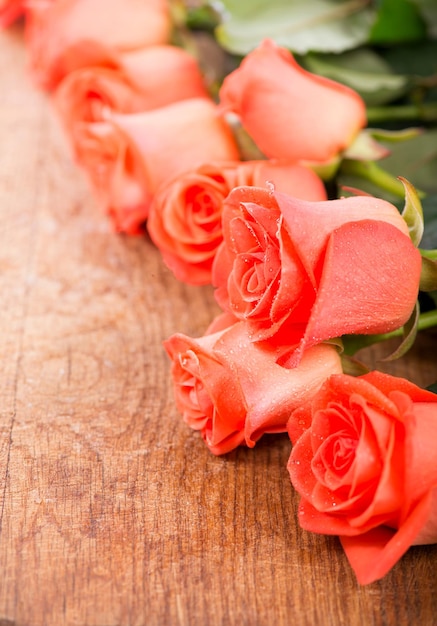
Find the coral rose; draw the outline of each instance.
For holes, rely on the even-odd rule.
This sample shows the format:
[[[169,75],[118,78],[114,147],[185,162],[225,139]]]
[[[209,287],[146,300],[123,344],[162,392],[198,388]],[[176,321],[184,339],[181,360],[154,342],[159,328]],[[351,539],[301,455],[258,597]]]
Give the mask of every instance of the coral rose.
[[[290,370],[280,365],[288,348],[275,349],[267,344],[255,344],[250,341],[246,324],[240,322],[224,330],[194,340],[180,333],[174,335],[163,343],[171,359],[176,405],[190,427],[200,431],[207,446],[215,454],[225,454],[242,443],[252,447],[264,433],[284,432],[291,411],[312,396],[329,374],[341,372],[341,363],[336,349],[329,345],[314,346],[305,353],[299,367]]]
[[[76,158],[78,162],[88,173],[99,202],[110,215],[117,230],[133,234],[141,232],[141,227],[148,215],[150,203],[159,186],[183,172],[199,166],[203,162],[238,159],[238,150],[229,128],[220,116],[213,102],[204,97],[180,101],[151,111],[133,114],[118,114],[109,110],[102,121],[83,125],[74,136]]]
[[[266,339],[277,334],[279,342],[301,344],[294,357],[298,363],[300,350],[321,341],[347,334],[370,334],[387,332],[403,325],[409,318],[417,299],[422,257],[409,239],[407,227],[396,207],[385,201],[366,196],[321,202],[306,202],[279,192],[271,192],[253,187],[240,187],[231,192],[223,206],[223,241],[216,255],[213,266],[213,284],[217,287],[216,298],[221,307],[250,324],[254,340]]]
[[[377,372],[356,378],[344,375],[335,375],[328,379],[310,401],[292,413],[288,427],[293,446],[288,466],[292,483],[302,497],[299,508],[299,521],[303,528],[319,533],[339,535],[343,546],[360,583],[365,584],[373,582],[386,574],[411,545],[437,542],[437,459],[435,453],[435,443],[437,436],[437,396],[418,387],[406,380]]]
[[[169,41],[171,25],[167,0],[29,0],[26,4],[26,37],[29,54],[31,72],[36,84],[43,88],[52,89],[70,72],[79,68],[102,63],[105,59],[107,48],[127,52],[153,45],[163,44]],[[98,45],[102,46],[100,53]]]
[[[123,113],[132,113],[155,109],[180,100],[208,96],[202,75],[194,58],[182,49],[174,46],[164,45],[148,47],[134,52],[122,53],[108,50],[107,65],[82,68],[72,72],[66,76],[54,93],[54,102],[68,135],[73,139],[79,126],[87,123],[101,121],[103,113],[107,109]]]
[[[220,91],[220,100],[224,108],[238,115],[243,126],[262,152],[269,157],[294,161],[303,160],[322,162],[330,160],[347,147],[366,124],[365,104],[357,93],[349,88],[330,80],[307,72],[297,64],[290,52],[266,39],[259,47],[245,57],[239,68],[227,76]]]
[[[196,169],[181,175],[158,191],[152,204],[147,225],[151,238],[160,250],[164,260],[179,280],[194,284],[206,284],[211,282],[211,272],[214,256],[222,240],[221,218],[223,201],[233,188],[241,185],[270,186],[308,200],[326,200],[326,191],[320,178],[312,171],[300,165],[267,161],[242,162],[222,163],[203,165]]]
[[[96,66],[79,69],[70,73],[61,83],[54,93],[54,102],[77,160],[81,162],[84,153],[83,146],[91,138],[105,132],[109,136],[106,122],[108,112],[129,113],[141,112],[162,107],[176,101],[207,96],[206,90],[201,73],[194,58],[183,50],[173,46],[153,46],[125,54],[109,50],[106,58],[107,66]],[[135,180],[119,188],[116,182],[110,180],[108,192],[115,206],[127,204],[129,209],[135,211],[142,202],[135,187]],[[96,52],[102,48],[94,46]],[[144,218],[141,212],[140,221]],[[113,138],[114,144],[118,142]]]
[[[23,14],[25,6],[25,0],[0,0],[0,28],[5,28],[11,24]]]

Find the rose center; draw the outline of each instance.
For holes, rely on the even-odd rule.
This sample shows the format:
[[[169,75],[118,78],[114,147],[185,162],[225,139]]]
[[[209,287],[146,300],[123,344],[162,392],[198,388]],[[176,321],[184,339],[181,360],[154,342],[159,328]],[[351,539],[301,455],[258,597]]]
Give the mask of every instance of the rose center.
[[[332,447],[332,469],[341,474],[348,470],[355,457],[355,451],[357,447],[358,440],[347,437],[342,437],[335,440]]]
[[[205,388],[203,382],[197,374],[198,366],[198,361],[197,356],[189,350],[180,356],[180,363],[183,373],[180,378],[179,384],[185,406],[192,411],[198,411],[206,417],[211,417],[213,410],[213,404],[209,394]]]
[[[221,228],[218,212],[218,203],[212,194],[201,187],[195,186],[188,190],[186,198],[186,203],[188,218],[201,227],[203,231],[212,232]]]

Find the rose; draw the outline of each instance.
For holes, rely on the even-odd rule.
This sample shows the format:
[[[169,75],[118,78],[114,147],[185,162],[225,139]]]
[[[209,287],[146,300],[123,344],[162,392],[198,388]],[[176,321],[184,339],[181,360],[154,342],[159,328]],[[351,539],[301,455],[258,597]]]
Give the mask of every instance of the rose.
[[[366,196],[321,202],[307,202],[279,193],[253,187],[239,187],[228,196],[223,209],[223,241],[216,255],[213,266],[213,283],[216,287],[216,298],[221,307],[250,324],[254,340],[261,340],[277,335],[277,342],[300,344],[294,358],[297,363],[301,350],[318,342],[346,334],[370,334],[387,332],[401,326],[407,321],[416,302],[421,268],[420,254],[411,242],[406,225],[396,207],[385,201]]]
[[[207,96],[202,76],[194,59],[182,49],[172,46],[152,46],[138,51],[126,53],[108,52],[106,59],[107,66],[93,66],[71,72],[54,92],[54,102],[76,157],[81,162],[87,150],[84,146],[97,146],[101,133],[113,143],[112,149],[117,153],[116,131],[112,134],[104,124],[108,111],[131,113],[155,109],[180,100]],[[114,208],[114,214],[121,230],[125,229],[123,224],[128,221],[130,230],[137,231],[137,223],[144,220],[144,204],[141,198],[141,192],[136,187],[135,174],[130,182],[126,178],[121,187],[116,181],[108,180],[109,188],[106,193],[114,207],[120,207],[121,215],[118,221],[118,209]],[[97,181],[103,179],[102,187],[106,186],[105,173],[98,172]],[[104,170],[109,165],[100,163],[97,167]],[[124,215],[127,204],[128,218]],[[107,153],[110,162],[112,157]]]
[[[0,28],[5,28],[14,22],[24,11],[25,0],[0,0]]]
[[[99,202],[112,218],[116,229],[132,234],[141,232],[141,227],[148,215],[150,203],[159,186],[178,175],[208,161],[227,161],[238,159],[238,150],[230,130],[218,113],[217,108],[211,100],[204,98],[196,98],[181,101],[150,111],[133,114],[121,114],[108,110],[103,111],[101,121],[84,125],[77,129],[73,138],[76,160],[88,173]]]
[[[211,282],[211,272],[214,256],[222,240],[221,216],[223,201],[233,188],[242,185],[265,186],[269,184],[282,191],[292,193],[296,196],[310,200],[326,200],[326,192],[322,182],[317,175],[307,168],[299,165],[267,161],[251,161],[202,165],[196,169],[185,173],[162,187],[155,196],[150,209],[147,225],[151,238],[162,253],[165,262],[179,280],[194,284],[206,284]]]
[[[102,120],[102,112],[105,108],[124,113],[131,113],[154,109],[184,99],[208,96],[201,73],[194,58],[182,49],[168,45],[156,45],[132,52],[122,53],[108,49],[104,64],[79,69],[68,74],[54,93],[54,102],[69,136],[73,138],[79,125]],[[96,58],[101,48],[96,46]]]
[[[327,380],[309,402],[292,413],[287,427],[293,446],[288,465],[291,482],[302,497],[299,508],[299,522],[304,529],[319,533],[339,535],[343,546],[360,583],[367,584],[384,576],[412,544],[437,542],[437,460],[435,454],[435,443],[437,436],[437,395],[423,390],[406,380],[376,372],[357,378],[344,375],[334,375]]]
[[[225,78],[219,95],[222,106],[238,115],[244,128],[262,151],[269,157],[294,161],[304,160],[324,162],[331,159],[348,146],[366,123],[365,105],[359,95],[352,90],[331,80],[309,73],[297,64],[290,52],[266,39],[259,47],[246,56],[239,67]]]
[[[286,355],[287,347],[275,348],[267,344],[254,344],[248,335],[246,324],[240,322],[226,329],[194,340],[178,332],[163,343],[172,361],[172,372],[176,405],[190,427],[200,431],[207,446],[215,454],[223,454],[244,443],[252,448],[264,433],[284,432],[286,423],[292,410],[310,397],[330,374],[341,372],[341,363],[336,349],[329,345],[317,345],[305,352],[299,367],[292,369],[283,368],[280,363]]]
[[[133,0],[28,0],[26,7],[26,38],[29,54],[32,76],[39,86],[48,89],[53,89],[63,77],[73,70],[93,64],[105,57],[105,51],[112,48],[124,52],[136,50],[148,46],[166,43],[169,39],[171,26],[168,3],[164,0],[148,0],[144,2]],[[96,58],[99,44],[103,48]]]

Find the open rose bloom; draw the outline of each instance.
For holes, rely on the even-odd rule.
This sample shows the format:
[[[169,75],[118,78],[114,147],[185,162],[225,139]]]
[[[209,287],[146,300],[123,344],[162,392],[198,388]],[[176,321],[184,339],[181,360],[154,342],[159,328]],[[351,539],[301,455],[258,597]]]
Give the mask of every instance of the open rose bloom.
[[[334,375],[328,379],[310,401],[292,413],[287,427],[293,446],[288,466],[292,483],[301,496],[298,522],[307,530],[320,533],[339,535],[347,556],[361,584],[368,584],[384,576],[412,544],[437,543],[437,459],[435,453],[435,443],[437,439],[437,395],[421,389],[406,380],[377,372],[356,378],[344,375]]]
[[[265,187],[269,186],[307,200],[326,200],[325,188],[320,178],[310,169],[298,164],[262,160],[260,161],[240,161],[204,164],[197,168],[184,173],[160,188],[152,203],[147,223],[149,234],[161,253],[165,262],[179,280],[193,284],[207,284],[211,282],[212,266],[216,252],[222,241],[222,210],[224,201],[232,189],[241,185]]]
[[[318,202],[308,202],[280,193],[252,187],[242,187],[233,190],[225,202],[223,213],[223,241],[217,253],[213,267],[213,283],[216,287],[216,299],[222,308],[250,325],[253,341],[271,339],[280,344],[296,344],[297,349],[289,364],[297,364],[303,350],[322,341],[348,334],[371,334],[388,332],[403,325],[409,318],[417,299],[422,257],[409,239],[407,227],[398,210],[388,202],[365,196]]]

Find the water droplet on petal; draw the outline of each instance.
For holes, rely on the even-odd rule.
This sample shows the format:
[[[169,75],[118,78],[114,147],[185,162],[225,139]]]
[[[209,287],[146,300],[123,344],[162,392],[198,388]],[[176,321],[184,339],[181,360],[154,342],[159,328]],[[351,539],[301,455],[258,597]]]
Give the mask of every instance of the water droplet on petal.
[[[270,195],[274,195],[273,194],[275,191],[275,184],[272,182],[274,181],[267,180],[266,182],[266,186],[268,190]]]

